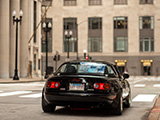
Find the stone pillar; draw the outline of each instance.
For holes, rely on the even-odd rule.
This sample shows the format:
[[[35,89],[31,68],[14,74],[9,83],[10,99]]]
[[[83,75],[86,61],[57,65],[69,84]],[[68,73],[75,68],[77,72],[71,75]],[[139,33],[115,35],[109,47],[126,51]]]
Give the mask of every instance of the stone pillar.
[[[29,56],[28,51],[28,43],[30,36],[29,37],[30,25],[30,20],[32,17],[30,14],[31,10],[29,8],[30,4],[29,4],[31,0],[21,0],[20,7],[23,10],[23,14],[22,21],[20,28],[21,26],[20,30],[21,28],[20,41],[20,71],[21,69],[20,73],[20,77],[27,77],[28,69],[28,54]]]
[[[12,15],[13,10],[16,10],[17,14],[16,13],[16,18],[19,17],[20,5],[20,0],[10,0],[10,5],[11,3],[10,7],[11,5],[10,12],[10,17],[11,15],[10,24],[10,77],[13,77],[14,76],[15,64],[15,52],[16,36],[16,23],[13,24],[13,20]],[[20,72],[20,71],[19,67],[20,69],[20,63],[19,65],[20,61],[19,60],[20,56],[19,51],[20,53],[20,23],[18,23],[18,27],[19,25],[18,30],[18,77]]]
[[[9,9],[10,4],[9,0],[0,0],[0,78],[9,78],[9,34],[10,36],[9,32],[10,14],[9,15],[10,11],[9,12],[10,7]]]

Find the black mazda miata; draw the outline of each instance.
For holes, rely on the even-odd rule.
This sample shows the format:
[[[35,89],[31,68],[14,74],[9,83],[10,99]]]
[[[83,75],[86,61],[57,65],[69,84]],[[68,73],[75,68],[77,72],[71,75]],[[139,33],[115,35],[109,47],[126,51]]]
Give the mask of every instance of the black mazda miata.
[[[44,112],[54,112],[57,105],[58,106],[67,106],[73,108],[90,108],[97,107],[112,108],[114,114],[121,115],[123,110],[123,106],[130,107],[131,99],[131,93],[130,86],[127,80],[125,79],[129,78],[129,73],[124,73],[122,77],[117,67],[114,63],[107,62],[103,61],[83,60],[75,60],[77,61],[72,61],[63,63],[54,74],[54,76],[49,78],[48,79],[42,91],[42,108]]]

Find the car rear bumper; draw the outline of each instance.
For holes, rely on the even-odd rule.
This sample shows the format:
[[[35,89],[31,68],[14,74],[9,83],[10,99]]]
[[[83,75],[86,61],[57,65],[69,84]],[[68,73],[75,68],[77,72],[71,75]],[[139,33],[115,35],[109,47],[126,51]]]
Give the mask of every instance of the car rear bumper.
[[[98,94],[88,93],[65,93],[61,92],[63,93],[56,93],[58,94],[54,93],[55,94],[48,93],[44,93],[44,97],[45,101],[49,104],[54,104],[62,106],[69,105],[73,105],[77,104],[77,105],[81,103],[82,106],[82,103],[88,105],[93,105],[103,103],[108,104],[112,104],[116,97],[116,93],[115,95],[110,95],[100,94],[96,93]]]

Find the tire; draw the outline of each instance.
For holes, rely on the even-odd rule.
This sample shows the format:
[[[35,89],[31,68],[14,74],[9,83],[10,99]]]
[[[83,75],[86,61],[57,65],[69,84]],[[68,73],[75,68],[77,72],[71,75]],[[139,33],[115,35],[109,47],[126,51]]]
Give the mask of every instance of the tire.
[[[131,95],[129,93],[129,95],[126,99],[124,105],[127,109],[128,108],[131,106]]]
[[[113,109],[114,114],[117,115],[122,115],[123,109],[123,99],[121,93],[120,96],[118,98],[118,102],[117,106]]]
[[[42,106],[42,110],[47,113],[50,113],[55,111],[56,106],[51,104],[48,104],[45,100],[43,94],[42,96],[42,100],[41,104]]]

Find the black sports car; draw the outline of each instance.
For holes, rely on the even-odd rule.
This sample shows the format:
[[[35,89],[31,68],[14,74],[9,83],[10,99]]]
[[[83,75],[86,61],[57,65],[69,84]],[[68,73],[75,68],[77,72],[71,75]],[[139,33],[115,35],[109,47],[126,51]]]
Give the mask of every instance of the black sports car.
[[[58,106],[68,106],[72,108],[78,108],[99,107],[112,108],[115,114],[120,115],[122,114],[124,104],[126,107],[130,107],[130,103],[131,101],[130,99],[131,95],[130,86],[126,78],[129,78],[129,76],[126,72],[122,77],[120,74],[115,64],[103,61],[81,60],[72,61],[63,63],[56,72],[55,72],[53,77],[48,78],[42,92],[42,108],[44,112],[54,112],[57,105]]]

